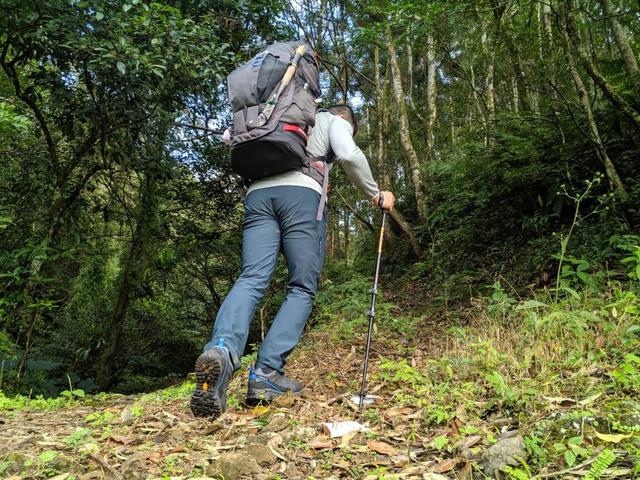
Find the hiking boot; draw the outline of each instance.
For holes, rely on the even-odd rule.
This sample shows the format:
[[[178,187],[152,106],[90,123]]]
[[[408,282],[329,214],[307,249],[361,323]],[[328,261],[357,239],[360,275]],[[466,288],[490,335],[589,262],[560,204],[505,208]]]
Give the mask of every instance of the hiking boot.
[[[226,391],[231,379],[233,372],[233,367],[230,358],[228,349],[221,346],[216,346],[211,349],[201,354],[196,361],[195,367],[196,381],[196,386],[190,404],[193,415],[197,417],[209,417],[214,419],[220,416],[226,409]]]
[[[278,397],[288,392],[291,392],[296,395],[300,394],[304,386],[299,382],[288,378],[283,374],[268,367],[263,367],[256,369],[251,369],[250,371],[246,401],[247,404],[257,404],[261,402],[269,402]]]

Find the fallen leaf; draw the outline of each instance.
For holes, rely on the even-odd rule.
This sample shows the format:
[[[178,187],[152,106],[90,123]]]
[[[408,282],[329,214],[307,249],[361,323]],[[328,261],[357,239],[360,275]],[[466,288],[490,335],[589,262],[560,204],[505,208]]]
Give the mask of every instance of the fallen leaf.
[[[461,458],[455,457],[457,458],[446,459],[436,464],[430,468],[431,471],[437,473],[444,473],[452,470],[461,462]]]
[[[348,462],[342,459],[341,459],[336,462],[332,463],[332,465],[336,467],[346,471],[350,470],[351,466]]]
[[[94,470],[80,476],[78,480],[96,480],[104,478],[104,475],[102,470]]]
[[[271,444],[267,444],[267,448],[272,452],[275,457],[281,460],[286,461],[287,459],[274,448]]]
[[[632,436],[631,432],[630,434],[604,434],[597,432],[595,432],[596,436],[600,439],[606,442],[611,443],[619,443],[624,440],[631,437]]]
[[[436,473],[428,472],[430,473],[423,474],[422,479],[425,480],[448,480],[448,478],[442,475],[440,475]]]
[[[295,404],[296,398],[294,394],[288,391],[285,395],[282,395],[273,400],[272,405],[278,407],[289,408]]]
[[[549,402],[549,403],[563,407],[569,407],[574,405],[578,402],[577,401],[573,399],[565,397],[551,397],[543,396],[543,398]]]
[[[398,468],[402,468],[409,464],[410,460],[408,456],[404,455],[398,455],[391,458],[394,467]]]
[[[592,403],[596,400],[601,396],[603,395],[603,391],[593,395],[582,400],[577,403],[582,406],[587,405]]]
[[[151,452],[145,457],[147,461],[153,464],[157,464],[164,460],[164,459],[160,454],[155,452]]]
[[[397,407],[391,408],[386,411],[386,415],[390,417],[403,416],[412,414],[414,412],[414,408],[406,406],[404,407]]]
[[[309,447],[315,449],[319,450],[322,449],[329,449],[333,448],[333,443],[329,438],[325,437],[316,437],[309,442]]]
[[[478,435],[473,435],[467,437],[460,442],[459,446],[461,450],[469,449],[470,448],[475,445],[482,440],[482,436]]]
[[[49,478],[49,480],[66,480],[70,475],[70,473],[63,473]]]
[[[114,442],[123,445],[128,445],[134,442],[136,440],[132,437],[122,436],[118,436],[112,435],[109,439]]]
[[[370,440],[367,445],[369,449],[381,454],[386,455],[397,455],[398,453],[397,449],[391,445],[380,441]]]
[[[338,448],[343,449],[347,449],[349,446],[349,444],[353,438],[357,435],[358,431],[354,431],[347,434],[342,437],[339,446],[338,444]]]
[[[262,416],[267,413],[268,413],[270,409],[268,406],[260,405],[256,405],[252,410],[252,414],[258,417]]]

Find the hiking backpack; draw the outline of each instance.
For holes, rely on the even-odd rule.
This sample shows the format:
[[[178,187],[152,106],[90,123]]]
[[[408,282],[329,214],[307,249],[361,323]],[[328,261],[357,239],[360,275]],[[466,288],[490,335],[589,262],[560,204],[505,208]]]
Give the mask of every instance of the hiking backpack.
[[[292,170],[299,170],[309,166],[309,159],[306,152],[307,134],[315,122],[316,100],[320,95],[319,69],[314,55],[310,48],[301,41],[274,43],[253,57],[250,61],[236,69],[227,77],[229,100],[233,113],[233,125],[230,142],[231,169],[248,182]],[[287,68],[294,63],[296,58],[298,62],[292,78],[276,100],[275,95],[279,90]],[[307,51],[302,55],[296,56],[296,50],[304,44]]]

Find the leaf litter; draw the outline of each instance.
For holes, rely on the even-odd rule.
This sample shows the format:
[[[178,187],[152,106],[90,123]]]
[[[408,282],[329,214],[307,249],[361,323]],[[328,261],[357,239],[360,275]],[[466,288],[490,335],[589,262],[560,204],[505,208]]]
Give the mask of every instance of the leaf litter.
[[[520,424],[499,405],[474,399],[474,405],[487,405],[485,415],[469,419],[461,408],[434,423],[423,403],[414,400],[416,392],[411,378],[396,382],[385,380],[380,368],[383,358],[401,358],[399,345],[390,341],[373,346],[370,390],[381,397],[375,405],[367,406],[360,417],[348,398],[357,389],[360,370],[361,352],[350,345],[339,344],[333,349],[335,355],[323,357],[324,376],[314,372],[321,346],[332,340],[327,332],[311,331],[292,358],[288,374],[306,383],[304,396],[285,395],[270,405],[242,406],[247,373],[238,374],[229,388],[229,410],[214,421],[193,418],[189,410],[188,388],[177,398],[163,398],[162,391],[154,398],[148,395],[130,396],[112,395],[92,405],[79,405],[50,412],[24,410],[7,413],[0,424],[0,444],[7,446],[0,457],[0,474],[14,480],[55,478],[61,480],[74,477],[80,480],[117,479],[233,479],[376,478],[431,479],[476,478],[482,455],[491,445],[518,436]],[[601,395],[596,394],[583,400],[550,394],[539,397],[539,420],[577,408],[592,405]],[[598,431],[592,436],[603,444],[616,445],[636,434]],[[420,362],[428,362],[430,352],[422,345]],[[547,471],[545,479],[554,477]]]

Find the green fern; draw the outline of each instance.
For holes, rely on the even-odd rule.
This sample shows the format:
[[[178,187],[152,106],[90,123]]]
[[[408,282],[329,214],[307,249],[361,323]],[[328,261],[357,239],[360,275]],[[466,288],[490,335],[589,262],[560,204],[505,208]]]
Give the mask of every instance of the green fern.
[[[584,478],[586,480],[598,480],[611,464],[615,461],[616,457],[615,453],[611,450],[607,448],[600,453],[596,458],[592,464],[590,470]]]
[[[636,425],[625,425],[618,421],[613,421],[612,424],[612,429],[619,432],[626,433],[640,433],[640,424]]]
[[[505,467],[505,471],[510,477],[511,478],[517,480],[529,480],[532,478],[531,477],[527,471],[519,468],[509,467]]]

